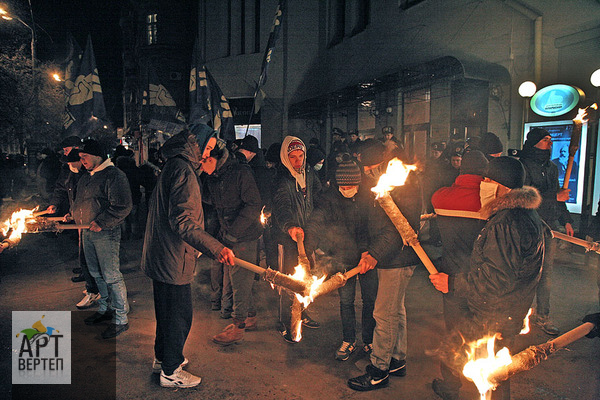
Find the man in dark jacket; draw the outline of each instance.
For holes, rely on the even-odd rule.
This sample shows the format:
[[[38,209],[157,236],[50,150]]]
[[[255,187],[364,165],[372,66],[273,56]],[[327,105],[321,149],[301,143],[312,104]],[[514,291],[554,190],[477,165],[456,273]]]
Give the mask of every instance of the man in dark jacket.
[[[83,230],[81,235],[87,265],[91,275],[95,280],[101,295],[98,312],[85,319],[85,323],[90,325],[109,320],[114,320],[102,334],[105,339],[117,336],[129,328],[127,316],[129,309],[126,286],[120,270],[119,253],[121,230],[120,225],[131,210],[132,204],[130,189],[125,174],[112,164],[101,144],[94,140],[84,142],[80,155],[83,166],[90,172],[80,178],[72,211],[74,220],[79,224],[90,225],[89,229]]]
[[[247,163],[242,163],[228,152],[224,141],[219,140],[216,147],[203,162],[203,171],[208,174],[205,185],[207,192],[208,202],[215,208],[220,227],[218,237],[220,241],[232,249],[240,259],[257,263],[258,240],[262,233],[262,227],[260,223],[260,214],[262,206],[261,199],[251,168]],[[229,325],[220,333],[212,338],[214,342],[224,346],[242,342],[245,330],[256,329],[256,311],[254,307],[252,292],[255,273],[242,267],[223,265],[224,273],[228,274],[233,293],[233,323]]]
[[[298,257],[297,240],[304,240],[304,228],[313,210],[314,200],[321,191],[321,185],[313,170],[306,166],[306,148],[303,142],[298,137],[286,136],[281,146],[280,153],[281,164],[279,168],[275,183],[275,188],[273,200],[273,218],[277,231],[277,238],[282,261],[281,272],[288,274],[294,274],[294,268],[298,263]],[[287,342],[295,344],[290,331],[292,297],[283,291],[280,296],[279,325],[278,329]],[[302,325],[311,328],[316,328],[320,326],[303,312]]]
[[[546,227],[536,211],[541,202],[539,192],[533,187],[523,186],[525,175],[524,168],[518,160],[508,157],[499,157],[490,161],[486,176],[496,187],[497,198],[487,203],[481,210],[482,216],[489,219],[475,242],[469,269],[450,277],[445,273],[430,275],[430,279],[436,288],[443,293],[452,293],[465,297],[468,305],[470,318],[463,320],[458,330],[462,335],[457,345],[461,347],[463,339],[468,343],[490,335],[500,334],[505,346],[510,347],[512,340],[522,330],[522,324],[535,295],[535,289],[540,278],[544,253],[544,238]],[[458,388],[440,380],[434,380],[433,390],[444,399],[458,399]],[[463,355],[451,360],[445,360],[451,367],[460,372],[465,361]],[[494,398],[500,398],[509,392],[508,380],[494,392]],[[458,354],[456,345],[450,345],[452,355]]]
[[[70,207],[65,219],[72,219],[73,207],[76,196],[76,190],[80,178],[88,173],[81,163],[78,148],[73,148],[65,152],[66,155],[65,160],[68,166],[69,174],[64,182],[58,182],[55,187],[53,199],[48,209],[49,212],[54,213],[60,208],[59,204],[67,203]],[[80,275],[72,277],[72,282],[80,282],[85,279],[85,287],[84,296],[82,300],[75,305],[79,309],[86,309],[95,305],[100,298],[98,287],[95,280],[90,273],[86,262],[81,238],[82,230],[78,229],[79,258],[79,270]]]
[[[305,229],[306,241],[306,248],[309,253],[319,248],[323,253],[316,264],[325,264],[329,275],[339,272],[344,272],[356,266],[360,260],[362,251],[366,251],[367,237],[365,212],[357,195],[361,181],[361,171],[359,166],[348,158],[337,166],[334,182],[319,199]],[[355,306],[356,282],[360,281],[362,304],[362,340],[365,349],[371,349],[375,324],[373,310],[377,293],[377,272],[372,270],[351,278],[338,290],[340,298],[340,310],[342,326],[342,343],[335,353],[335,359],[342,361],[347,360],[356,349],[356,325]]]
[[[154,351],[153,373],[160,373],[160,385],[164,387],[178,387],[183,388],[197,386],[202,379],[181,369],[188,363],[182,353],[192,322],[193,313],[191,289],[197,257],[203,252],[223,262],[233,264],[233,252],[207,233],[204,229],[202,198],[198,177],[201,166],[201,160],[209,156],[216,143],[216,131],[202,123],[191,127],[191,131],[185,130],[172,137],[163,145],[162,152],[167,159],[151,198],[140,268],[153,280],[154,301],[157,324]]]
[[[393,224],[375,198],[375,193],[370,193],[368,213],[368,240],[367,251],[363,252],[359,263],[363,274],[377,266],[378,282],[378,290],[373,315],[376,322],[373,339],[373,345],[370,357],[371,364],[366,367],[366,374],[348,380],[348,386],[355,390],[364,391],[376,389],[386,386],[389,381],[389,375],[402,376],[406,375],[407,333],[407,323],[404,299],[406,290],[419,259],[412,248],[404,244],[402,238]],[[416,174],[411,171],[404,185],[394,188],[390,194],[393,200],[414,230],[418,233],[422,205],[420,188]],[[366,176],[364,187],[369,188],[376,186],[378,180],[388,167],[383,161],[382,154],[380,159],[373,158],[369,147],[362,149],[361,159]],[[373,142],[373,146],[382,146]]]
[[[442,258],[439,268],[440,272],[453,276],[467,271],[474,243],[486,221],[482,216],[480,211],[482,206],[481,195],[481,186],[488,164],[487,159],[483,153],[477,150],[471,150],[464,155],[460,173],[451,187],[444,187],[434,193],[431,200],[436,214],[442,242]],[[469,314],[467,299],[459,293],[450,292],[443,294],[443,308],[446,331],[441,333],[442,338],[454,333]],[[459,375],[442,363],[440,369],[445,385],[452,387],[459,388],[461,384]]]
[[[540,217],[553,229],[557,229],[559,225],[564,227],[568,235],[573,236],[572,220],[565,203],[569,198],[569,189],[559,189],[558,168],[551,160],[552,139],[549,132],[541,128],[534,128],[528,134],[521,153],[520,159],[526,170],[525,184],[537,188],[542,197],[542,202],[538,210]],[[549,235],[546,239],[547,244],[543,270],[536,294],[536,309],[531,321],[547,334],[555,336],[559,334],[559,330],[553,323],[549,317],[552,273],[556,249],[556,243]]]

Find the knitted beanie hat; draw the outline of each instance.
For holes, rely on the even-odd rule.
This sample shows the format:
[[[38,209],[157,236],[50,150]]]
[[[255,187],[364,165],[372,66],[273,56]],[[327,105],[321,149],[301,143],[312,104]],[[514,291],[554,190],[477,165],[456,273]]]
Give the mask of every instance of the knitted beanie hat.
[[[287,148],[287,154],[290,154],[292,151],[299,150],[306,152],[306,148],[304,144],[301,140],[296,138],[296,139],[290,141],[290,142]]]
[[[361,179],[361,171],[358,165],[354,161],[348,160],[349,161],[344,161],[339,164],[335,172],[335,176],[336,182],[338,186],[356,186],[360,185]]]
[[[502,153],[504,149],[501,141],[498,136],[491,132],[487,132],[482,134],[479,142],[479,148],[483,153],[487,155],[492,154]]]
[[[488,161],[484,154],[480,151],[476,150],[472,150],[466,152],[462,157],[462,161],[460,169],[460,174],[471,174],[483,176],[485,173],[488,166]]]
[[[91,155],[98,156],[105,160],[107,159],[107,155],[101,143],[93,139],[89,139],[83,142],[83,149],[80,150],[80,153],[86,153]]]
[[[551,136],[549,132],[546,130],[542,128],[532,128],[527,135],[527,138],[525,142],[523,147],[526,148],[530,148],[534,147],[537,143],[545,137],[547,136]]]
[[[489,163],[488,170],[485,176],[511,189],[519,188],[523,187],[525,176],[525,169],[520,161],[511,157],[504,156],[502,157],[494,157]]]

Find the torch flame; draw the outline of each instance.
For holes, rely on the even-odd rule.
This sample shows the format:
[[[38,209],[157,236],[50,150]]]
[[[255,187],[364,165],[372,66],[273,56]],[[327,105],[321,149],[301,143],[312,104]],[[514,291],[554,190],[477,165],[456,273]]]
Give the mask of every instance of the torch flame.
[[[16,243],[21,239],[22,233],[27,232],[26,226],[26,222],[36,218],[34,216],[35,211],[37,211],[39,207],[35,207],[34,209],[30,210],[22,209],[13,213],[9,219],[0,224],[0,230],[2,231],[2,235],[5,236],[11,231],[10,235],[7,240],[12,243]]]
[[[317,292],[317,288],[325,281],[326,275],[325,275],[320,278],[313,276],[310,279],[310,285],[309,294],[305,296],[301,296],[301,295],[297,293],[295,294],[296,298],[302,305],[305,309],[313,301],[316,296]],[[295,272],[291,277],[302,281],[307,281],[305,269],[300,265],[295,266]],[[298,326],[296,331],[293,336],[294,341],[299,342],[302,337],[302,326],[301,322]]]
[[[260,222],[263,227],[267,226],[269,219],[271,215],[269,212],[265,213],[265,206],[263,206],[260,216]]]
[[[463,369],[463,373],[467,378],[475,383],[479,391],[481,400],[485,400],[488,392],[495,389],[497,385],[489,382],[488,377],[497,369],[511,364],[512,360],[508,349],[504,347],[495,354],[494,353],[495,336],[491,337],[486,337],[477,341],[471,345],[471,352],[469,352],[469,360]],[[480,358],[475,358],[478,352],[483,351],[484,344],[487,350],[487,355]]]
[[[529,318],[532,313],[532,308],[530,308],[523,322],[523,327],[519,334],[522,335],[524,335],[530,332],[530,327]]]
[[[389,162],[385,173],[380,178],[376,186],[370,190],[377,193],[377,198],[382,197],[391,191],[395,187],[404,185],[411,171],[418,169],[415,165],[410,165],[402,163],[398,158],[394,158]]]
[[[587,116],[587,109],[590,108],[597,110],[599,106],[595,103],[593,103],[593,104],[583,109],[579,108],[578,110],[578,114],[576,116],[573,120],[576,123],[582,123],[587,120],[583,119]]]

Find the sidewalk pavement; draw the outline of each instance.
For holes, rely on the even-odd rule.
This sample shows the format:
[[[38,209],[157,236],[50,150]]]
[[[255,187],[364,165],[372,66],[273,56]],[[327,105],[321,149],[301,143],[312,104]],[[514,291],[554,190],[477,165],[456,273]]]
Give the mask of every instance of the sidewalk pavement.
[[[389,399],[432,400],[437,399],[430,386],[432,379],[440,376],[437,361],[425,355],[426,350],[436,348],[443,328],[441,295],[430,285],[425,268],[418,268],[409,286],[406,298],[409,336],[408,374],[405,378],[392,377],[388,388],[368,393],[355,392],[346,386],[346,379],[363,373],[368,360],[360,351],[356,353],[346,362],[334,360],[334,354],[341,341],[338,294],[334,293],[318,299],[309,307],[314,318],[322,324],[320,330],[305,329],[303,341],[294,345],[285,343],[276,330],[277,297],[267,282],[257,282],[256,289],[259,323],[257,331],[247,332],[243,344],[223,347],[214,344],[210,339],[231,321],[219,319],[219,312],[210,311],[210,281],[207,263],[199,263],[194,290],[194,321],[184,353],[190,361],[187,370],[204,378],[198,388],[177,390],[161,388],[151,370],[155,326],[151,282],[139,269],[142,240],[123,242],[121,269],[125,277],[131,309],[130,329],[116,339],[116,397],[120,399],[177,399],[181,398],[224,399]],[[3,336],[0,360],[0,398],[9,398],[11,392],[10,351],[11,310],[71,310],[73,320],[90,315],[76,310],[75,305],[82,297],[83,283],[71,283],[71,269],[77,265],[77,247],[75,238],[66,233],[25,234],[17,247],[0,254],[0,330]],[[600,399],[600,339],[590,340],[585,337],[531,370],[512,378],[512,399]],[[598,290],[596,283],[597,256],[585,257],[581,249],[570,245],[560,249],[555,268],[551,315],[563,332],[578,325],[585,314],[598,311]],[[550,337],[535,329],[520,340],[521,348],[545,342]],[[461,399],[479,399],[473,385],[465,380]],[[72,399],[111,398],[97,393],[74,393]],[[99,342],[103,327],[89,327],[89,335]],[[93,382],[95,374],[91,369],[88,378]]]

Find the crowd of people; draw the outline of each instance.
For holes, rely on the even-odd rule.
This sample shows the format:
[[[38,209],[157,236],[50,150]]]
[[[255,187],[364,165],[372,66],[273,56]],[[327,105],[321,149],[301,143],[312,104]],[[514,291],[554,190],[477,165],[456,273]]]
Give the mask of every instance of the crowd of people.
[[[188,362],[182,352],[193,321],[192,286],[197,259],[201,254],[211,259],[211,307],[224,319],[232,319],[212,340],[222,347],[243,341],[245,332],[256,328],[258,317],[253,295],[256,274],[235,264],[236,257],[257,264],[264,253],[266,266],[291,275],[306,251],[310,271],[318,275],[344,272],[358,265],[360,272],[339,289],[341,326],[341,343],[333,356],[340,361],[348,360],[356,350],[368,354],[370,361],[365,374],[347,380],[348,387],[362,392],[387,386],[390,376],[406,376],[408,351],[405,294],[420,257],[407,245],[371,191],[393,158],[412,164],[392,126],[383,128],[381,139],[360,139],[358,133],[333,129],[329,155],[313,137],[308,146],[298,137],[288,136],[263,151],[253,135],[227,144],[206,124],[196,124],[168,139],[160,149],[149,152],[149,162],[137,167],[132,151],[120,146],[109,159],[107,150],[98,141],[69,136],[61,144],[63,153],[47,211],[90,227],[79,231],[79,263],[73,282],[85,281],[85,296],[76,306],[82,310],[97,305],[98,310],[84,321],[87,325],[110,322],[102,337],[109,340],[129,330],[127,288],[119,267],[119,241],[144,234],[141,268],[153,283],[156,328],[154,368],[163,387],[194,387],[202,380],[184,369]],[[439,352],[442,378],[433,380],[433,391],[443,399],[458,399],[461,382],[458,370],[464,342],[496,334],[509,349],[530,306],[536,297],[534,323],[550,336],[560,334],[550,318],[550,296],[555,245],[549,230],[562,226],[568,235],[574,235],[571,218],[565,206],[569,189],[558,189],[558,167],[550,161],[551,135],[537,127],[528,134],[520,159],[501,155],[505,149],[499,137],[490,132],[463,142],[432,142],[428,156],[416,171],[411,171],[404,185],[392,189],[390,196],[415,232],[420,232],[422,214],[435,213],[435,218],[428,218],[429,242],[443,250],[438,273],[430,275],[430,281],[443,295],[446,330]],[[286,290],[279,291],[278,331],[287,343],[298,343],[292,328],[292,295]],[[360,346],[358,341],[355,299],[358,283],[362,300]],[[321,326],[304,309],[300,321],[305,328],[317,329]],[[508,398],[508,380],[494,393],[499,398]],[[261,216],[270,216],[269,223],[261,223]]]

